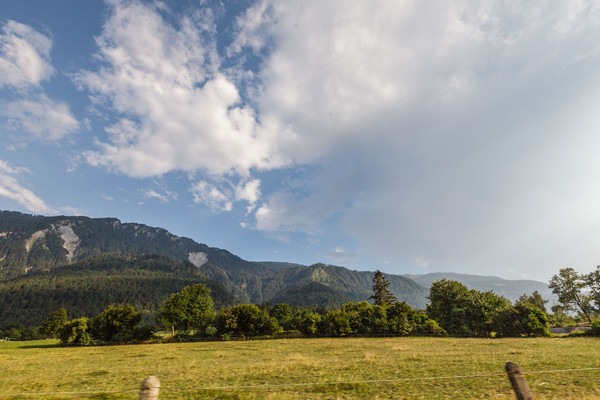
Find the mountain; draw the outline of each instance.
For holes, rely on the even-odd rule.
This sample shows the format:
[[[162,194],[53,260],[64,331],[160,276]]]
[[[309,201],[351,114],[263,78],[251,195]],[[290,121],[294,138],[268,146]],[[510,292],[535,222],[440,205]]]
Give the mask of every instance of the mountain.
[[[443,279],[459,281],[470,289],[474,289],[482,291],[492,291],[514,302],[523,294],[530,294],[537,290],[541,294],[543,298],[552,301],[555,297],[546,283],[532,280],[508,280],[493,276],[484,276],[453,273],[430,273],[418,275],[408,274],[401,275],[416,282],[423,287],[429,288],[433,282]]]
[[[152,313],[157,310],[169,295],[179,291],[185,286],[202,283],[211,289],[211,295],[217,307],[235,304],[236,300],[222,284],[206,279],[194,265],[187,261],[175,262],[171,259],[162,256],[148,255],[133,256],[119,253],[103,253],[68,265],[57,267],[49,271],[37,271],[0,283],[0,328],[11,324],[38,325],[55,310],[62,307],[66,308],[70,317],[92,317],[98,314],[108,305],[114,303],[129,303],[137,309]]]
[[[38,323],[56,308],[65,306],[72,316],[92,315],[113,302],[129,302],[140,309],[155,310],[168,295],[194,283],[204,283],[212,288],[217,306],[235,302],[278,303],[305,306],[337,307],[347,301],[366,301],[372,294],[373,272],[352,270],[339,266],[316,264],[310,266],[281,262],[253,262],[244,260],[226,250],[210,247],[190,239],[174,235],[164,229],[133,223],[123,223],[117,219],[63,216],[47,217],[0,210],[0,325],[13,321]],[[469,287],[479,290],[492,290],[512,300],[535,290],[550,299],[548,285],[533,281],[509,281],[494,277],[453,274],[399,275],[386,274],[391,292],[414,308],[425,309],[429,287],[433,281],[445,278],[459,280]]]
[[[168,290],[175,291],[184,283],[210,282],[215,288],[217,283],[241,302],[287,302],[293,305],[337,306],[346,301],[364,301],[372,294],[372,272],[352,271],[342,267],[320,264],[310,266],[288,263],[246,261],[225,250],[211,247],[183,237],[176,236],[163,229],[134,223],[124,223],[114,218],[98,218],[59,216],[54,217],[36,216],[8,211],[0,211],[0,315],[29,315],[26,319],[38,321],[46,311],[41,302],[31,298],[68,299],[71,307],[81,304],[88,304],[79,311],[85,315],[92,313],[91,303],[97,306],[103,303],[130,301],[152,311],[168,295]],[[424,308],[427,290],[408,278],[389,274],[392,292],[415,308]],[[127,294],[123,289],[125,285],[116,284],[120,279],[129,283],[132,291],[146,290],[154,285],[164,289],[157,290],[158,295],[147,301],[138,293]],[[97,297],[93,302],[82,301],[82,297],[65,296],[64,291]],[[160,258],[160,273],[141,256]],[[51,301],[52,306],[64,306]]]

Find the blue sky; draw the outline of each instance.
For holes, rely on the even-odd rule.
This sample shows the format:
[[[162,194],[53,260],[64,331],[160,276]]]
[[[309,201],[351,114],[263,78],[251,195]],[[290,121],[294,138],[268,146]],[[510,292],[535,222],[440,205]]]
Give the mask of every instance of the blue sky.
[[[391,273],[423,273],[444,271],[547,280],[562,267],[569,266],[586,273],[599,264],[600,230],[600,6],[595,1],[541,2],[311,1],[58,1],[6,0],[0,9],[0,208],[36,214],[109,217],[161,227],[212,246],[224,248],[248,260],[276,260],[308,264],[320,262]]]

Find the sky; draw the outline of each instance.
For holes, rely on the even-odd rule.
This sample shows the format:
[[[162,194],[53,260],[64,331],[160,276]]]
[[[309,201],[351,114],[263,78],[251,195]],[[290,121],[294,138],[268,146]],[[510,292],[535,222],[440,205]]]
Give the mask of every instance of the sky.
[[[76,215],[107,217],[159,227],[253,261],[285,261],[309,265],[318,262],[394,274],[452,272],[546,281],[563,266],[589,273],[600,261],[600,3],[593,1],[452,1],[240,0],[224,1],[60,0],[0,0],[0,209],[43,215]]]

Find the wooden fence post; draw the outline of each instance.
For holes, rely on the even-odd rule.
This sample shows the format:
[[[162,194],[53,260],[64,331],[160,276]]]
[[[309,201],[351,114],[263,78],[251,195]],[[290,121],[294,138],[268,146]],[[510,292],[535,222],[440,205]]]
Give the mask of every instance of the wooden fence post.
[[[523,371],[516,363],[511,362],[507,362],[505,366],[506,372],[514,390],[518,400],[534,400],[532,395],[528,384],[524,376]]]
[[[150,376],[145,379],[142,385],[140,393],[139,400],[159,400],[160,385],[160,381],[154,376]]]

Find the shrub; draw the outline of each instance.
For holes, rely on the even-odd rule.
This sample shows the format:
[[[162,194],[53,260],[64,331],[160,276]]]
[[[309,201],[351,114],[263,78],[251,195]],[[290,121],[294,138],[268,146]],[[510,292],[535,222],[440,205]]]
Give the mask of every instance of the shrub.
[[[88,330],[88,319],[84,317],[77,319],[67,322],[63,328],[60,333],[60,340],[61,344],[65,345],[80,346],[85,346],[94,344],[92,337]]]

